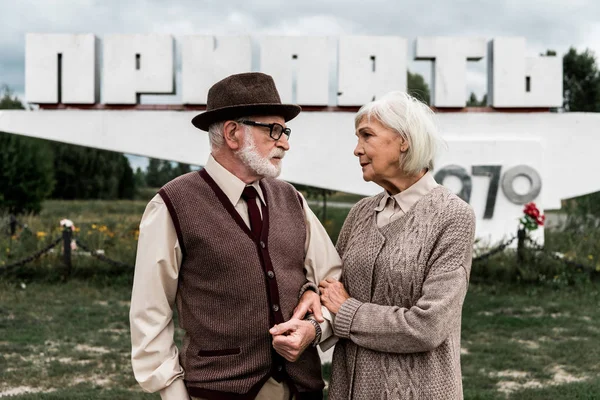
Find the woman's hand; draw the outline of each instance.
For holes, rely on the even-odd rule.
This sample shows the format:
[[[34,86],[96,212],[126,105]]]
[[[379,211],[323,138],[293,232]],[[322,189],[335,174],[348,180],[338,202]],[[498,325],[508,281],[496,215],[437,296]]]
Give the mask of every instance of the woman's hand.
[[[300,320],[304,319],[307,313],[313,314],[316,320],[320,323],[324,322],[321,309],[321,305],[319,295],[315,292],[311,290],[306,290],[295,309],[292,317]]]
[[[337,314],[341,305],[350,297],[345,289],[343,284],[333,278],[328,278],[319,284],[319,288],[321,293],[320,300],[321,298],[321,304],[325,306],[331,313]]]

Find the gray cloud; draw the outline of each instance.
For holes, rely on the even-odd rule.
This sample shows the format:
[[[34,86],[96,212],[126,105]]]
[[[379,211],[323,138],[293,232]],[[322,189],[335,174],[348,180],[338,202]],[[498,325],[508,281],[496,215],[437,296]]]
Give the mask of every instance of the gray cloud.
[[[418,36],[478,36],[490,39],[496,36],[523,36],[527,38],[529,53],[536,54],[550,48],[562,53],[572,46],[582,49],[587,46],[600,53],[600,2],[593,0],[528,0],[479,1],[469,0],[394,1],[390,0],[339,0],[319,1],[247,0],[213,1],[183,0],[166,2],[162,0],[81,0],[76,2],[65,0],[44,1],[24,0],[9,2],[5,0],[0,3],[0,81],[8,84],[18,93],[22,93],[24,85],[24,37],[27,32],[66,33],[93,33],[99,36],[111,33],[169,33],[174,35],[199,34],[234,35],[242,34],[261,35],[329,35],[356,34],[404,36],[412,42]],[[481,94],[485,73],[485,64],[481,62],[470,68],[469,86]],[[409,67],[429,77],[429,64],[425,62],[412,62]]]

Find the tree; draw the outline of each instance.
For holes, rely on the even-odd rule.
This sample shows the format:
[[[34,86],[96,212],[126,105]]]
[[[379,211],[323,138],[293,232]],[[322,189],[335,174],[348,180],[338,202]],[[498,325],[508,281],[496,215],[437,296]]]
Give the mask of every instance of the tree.
[[[469,107],[473,107],[478,105],[479,103],[479,102],[475,93],[473,92],[472,91],[469,98],[467,101],[466,105]]]
[[[177,163],[174,168],[171,161],[150,158],[148,167],[145,176],[145,180],[148,187],[157,188],[162,186],[173,179],[181,175],[191,172],[191,168],[189,164],[181,163]]]
[[[166,160],[161,160],[159,168],[159,181],[160,185],[158,186],[162,186],[168,182],[173,179],[174,174],[174,170],[171,162]]]
[[[118,199],[133,199],[135,195],[137,187],[135,176],[127,158],[122,154],[119,161],[120,165],[121,175],[118,186]]]
[[[481,101],[478,100],[476,94],[473,92],[471,92],[470,96],[467,102],[467,107],[485,107],[487,104],[487,94],[484,94]]]
[[[322,203],[323,207],[321,211],[321,221],[325,222],[327,218],[327,198],[336,193],[336,191],[328,189],[324,189],[316,187],[301,184],[291,183],[298,191],[302,192],[305,197],[307,201],[313,199],[322,199]]]
[[[144,171],[139,167],[137,167],[137,168],[134,175],[135,184],[136,188],[148,187],[147,186],[146,179],[146,175]]]
[[[26,212],[38,213],[41,209],[42,202],[51,192],[54,184],[53,175],[53,161],[52,152],[48,145],[36,139],[0,132],[0,183],[0,209],[15,214]],[[6,85],[0,89],[0,109],[25,109],[24,105],[12,92]]]
[[[191,168],[189,164],[183,163],[177,163],[177,164],[174,170],[174,174],[173,178],[183,175],[187,173],[191,172]]]
[[[407,71],[407,92],[414,97],[422,101],[427,104],[430,104],[430,91],[428,86],[424,79],[420,74]]]
[[[574,48],[570,48],[563,58],[563,88],[564,94],[563,105],[566,111],[593,112],[600,112],[600,74],[594,53],[588,49],[579,54]],[[547,54],[553,52],[550,49]]]
[[[0,109],[25,109],[25,106],[23,104],[7,85],[2,85],[0,88]]]
[[[32,211],[37,213],[41,208],[41,202],[51,194],[53,198],[70,199],[102,199],[133,198],[136,190],[134,175],[127,159],[123,154],[80,146],[24,137],[16,135],[3,134],[0,138],[0,164],[1,208],[5,208],[12,212]],[[8,87],[4,86],[0,90],[0,108],[24,109],[24,106]]]
[[[54,173],[57,184],[52,195],[54,198],[67,199],[115,199],[120,198],[133,199],[136,187],[133,172],[127,159],[123,154],[109,151],[68,144],[53,142],[51,145],[54,151]]]
[[[27,212],[40,213],[42,201],[46,199],[52,191],[54,183],[52,166],[53,162],[51,149],[36,139],[5,133],[0,133],[0,180],[0,209],[16,214]]]
[[[149,187],[156,188],[160,187],[164,184],[161,182],[160,171],[161,160],[153,158],[150,158],[146,173],[146,183]]]

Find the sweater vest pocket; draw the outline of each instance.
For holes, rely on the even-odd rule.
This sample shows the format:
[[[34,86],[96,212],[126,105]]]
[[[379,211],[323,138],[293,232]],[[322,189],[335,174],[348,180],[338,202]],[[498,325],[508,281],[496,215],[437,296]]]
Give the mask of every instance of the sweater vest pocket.
[[[237,348],[226,349],[214,350],[198,350],[197,353],[198,356],[211,357],[215,357],[231,355],[236,355],[241,353],[241,348],[237,347]]]

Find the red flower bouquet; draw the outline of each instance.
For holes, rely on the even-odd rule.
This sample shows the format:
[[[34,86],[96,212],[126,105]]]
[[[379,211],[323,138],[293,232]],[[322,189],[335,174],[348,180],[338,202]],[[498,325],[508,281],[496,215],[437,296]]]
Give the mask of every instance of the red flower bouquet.
[[[523,211],[525,215],[519,220],[525,230],[531,231],[536,230],[539,226],[543,226],[545,221],[545,216],[541,214],[535,203],[531,202],[531,203],[526,204]]]

